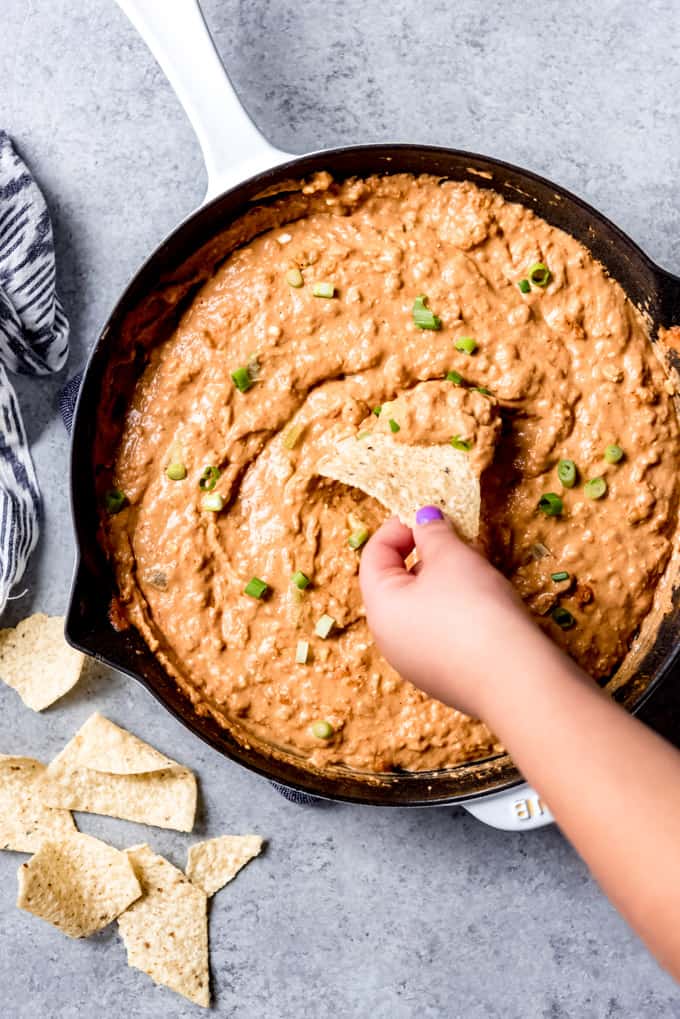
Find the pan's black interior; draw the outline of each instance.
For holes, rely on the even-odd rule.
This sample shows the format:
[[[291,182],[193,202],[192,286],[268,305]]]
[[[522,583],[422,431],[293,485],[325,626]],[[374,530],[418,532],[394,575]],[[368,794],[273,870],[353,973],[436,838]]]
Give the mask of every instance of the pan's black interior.
[[[123,317],[166,276],[248,209],[258,194],[284,180],[303,178],[319,170],[329,170],[336,178],[398,172],[427,173],[457,180],[468,179],[534,209],[543,218],[570,233],[587,246],[624,288],[632,300],[647,312],[655,328],[680,322],[680,280],[654,265],[634,243],[604,217],[568,192],[529,172],[483,156],[426,146],[382,145],[331,150],[307,156],[252,178],[193,214],[168,237],[141,268],[120,299],[91,354],[78,403],[72,438],[71,485],[73,517],[79,552],[66,625],[67,639],[85,652],[138,679],[190,729],[228,757],[276,781],[327,798],[385,805],[435,805],[497,792],[520,781],[520,776],[506,756],[434,773],[359,776],[348,771],[318,774],[239,743],[212,718],[200,716],[134,630],[115,632],[109,621],[109,606],[114,587],[113,575],[97,543],[97,518],[92,465],[92,449],[105,367],[116,345]],[[665,617],[655,642],[639,669],[637,682],[623,686],[616,696],[675,742],[680,741],[680,669],[674,668],[679,650],[680,590],[675,590],[673,610]]]

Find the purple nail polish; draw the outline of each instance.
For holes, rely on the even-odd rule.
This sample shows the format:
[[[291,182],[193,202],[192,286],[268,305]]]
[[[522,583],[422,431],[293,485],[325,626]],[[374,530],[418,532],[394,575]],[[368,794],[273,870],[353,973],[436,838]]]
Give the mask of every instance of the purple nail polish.
[[[417,525],[424,525],[434,521],[443,519],[443,515],[439,508],[433,505],[427,505],[417,510],[415,519]]]

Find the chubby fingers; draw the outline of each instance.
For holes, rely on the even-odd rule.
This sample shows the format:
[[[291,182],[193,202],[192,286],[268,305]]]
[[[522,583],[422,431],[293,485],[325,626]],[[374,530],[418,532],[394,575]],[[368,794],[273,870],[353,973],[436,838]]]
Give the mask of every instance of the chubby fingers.
[[[409,574],[405,565],[405,560],[414,547],[414,539],[411,530],[394,517],[385,522],[372,537],[364,548],[361,556],[360,573],[360,583],[365,603],[371,601],[377,589],[386,581],[392,582],[401,580],[409,581]]]

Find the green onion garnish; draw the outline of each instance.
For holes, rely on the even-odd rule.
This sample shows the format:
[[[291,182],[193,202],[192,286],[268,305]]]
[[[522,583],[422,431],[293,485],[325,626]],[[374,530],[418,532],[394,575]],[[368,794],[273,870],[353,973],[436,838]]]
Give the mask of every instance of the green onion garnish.
[[[291,450],[295,447],[304,429],[304,425],[300,424],[292,426],[285,435],[283,439],[283,444],[286,449]]]
[[[268,584],[259,578],[254,576],[247,584],[244,589],[244,594],[256,599],[262,599],[268,589]]]
[[[335,624],[335,620],[327,614],[323,614],[318,621],[315,627],[315,634],[323,639],[327,639]]]
[[[466,440],[455,434],[450,440],[450,444],[456,449],[461,451],[468,452],[472,449],[473,444],[470,440]]]
[[[166,469],[166,476],[173,481],[179,481],[185,479],[187,475],[187,470],[184,464],[177,462],[173,462],[168,465]]]
[[[315,722],[311,725],[310,730],[313,736],[318,739],[327,740],[333,736],[334,732],[333,726],[327,720],[322,720]]]
[[[395,434],[400,431],[400,425],[393,419],[389,419],[388,423],[390,428],[391,432]]]
[[[472,337],[462,337],[455,342],[455,349],[461,352],[464,352],[470,355],[474,353],[477,348],[477,343]]]
[[[295,662],[302,665],[307,664],[309,649],[309,643],[303,640],[297,641]]]
[[[351,549],[356,550],[360,549],[365,544],[369,537],[369,532],[365,527],[352,533],[348,540],[348,544]]]
[[[362,440],[368,437],[373,433],[369,430],[365,430],[357,434],[357,440]]]
[[[207,511],[214,512],[220,512],[224,507],[224,500],[221,494],[217,492],[212,492],[203,496],[201,502],[202,508]]]
[[[441,319],[432,312],[427,306],[428,298],[423,295],[416,297],[412,310],[413,323],[420,329],[439,330],[441,327]]]
[[[381,413],[382,409],[382,405],[377,405],[373,408],[372,412],[375,416],[379,417]]]
[[[549,284],[552,278],[551,272],[545,264],[538,262],[530,267],[527,273],[530,283],[537,287],[544,288]]]
[[[575,620],[572,614],[567,609],[562,606],[558,605],[553,610],[551,614],[553,619],[557,624],[561,628],[565,630],[571,628],[575,624]]]
[[[297,268],[292,268],[286,272],[286,281],[288,285],[294,288],[299,288],[303,286],[304,280],[301,271]]]
[[[427,297],[416,298],[413,304],[413,308],[411,312],[413,316],[413,323],[420,329],[441,329],[441,319],[426,307]]]
[[[557,469],[558,479],[565,488],[573,488],[577,479],[577,469],[573,460],[566,459],[562,459],[558,462]]]
[[[230,374],[234,384],[240,392],[244,393],[252,387],[253,381],[247,367],[240,367]]]
[[[549,516],[555,516],[561,514],[563,510],[563,501],[556,493],[546,493],[540,497],[538,504],[538,509],[545,514]]]
[[[565,581],[569,579],[570,575],[567,571],[559,571],[551,574],[551,579],[555,582],[560,582]]]
[[[106,511],[111,515],[115,515],[122,510],[127,503],[127,498],[123,492],[116,488],[108,490],[105,494],[104,501]]]
[[[456,385],[460,385],[464,379],[456,370],[452,370],[446,373],[446,380],[451,382]]]
[[[208,492],[212,491],[215,487],[220,476],[220,470],[214,466],[208,466],[204,468],[198,483],[201,490]]]
[[[478,392],[483,395],[488,396],[492,396],[492,394],[490,390],[485,387],[473,387],[474,391]]]
[[[618,444],[608,444],[604,451],[604,458],[607,463],[614,464],[620,462],[623,457],[624,453],[623,449]]]
[[[335,285],[329,282],[320,282],[313,285],[313,295],[316,297],[329,299],[335,297]]]
[[[597,477],[590,480],[584,485],[584,495],[591,500],[599,500],[607,493],[607,481],[602,477]]]
[[[300,590],[304,590],[311,584],[310,578],[300,571],[296,571],[291,578],[293,585]]]
[[[519,290],[524,294],[529,293],[531,288],[529,281],[527,279],[523,279],[519,281],[518,286]]]

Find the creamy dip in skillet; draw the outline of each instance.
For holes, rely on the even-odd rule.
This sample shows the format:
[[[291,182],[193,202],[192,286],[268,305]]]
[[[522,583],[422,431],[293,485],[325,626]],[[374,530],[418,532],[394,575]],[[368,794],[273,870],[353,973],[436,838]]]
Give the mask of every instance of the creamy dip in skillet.
[[[583,246],[521,206],[474,185],[397,175],[337,184],[325,179],[293,221],[260,234],[231,254],[197,293],[171,337],[152,350],[131,398],[110,481],[124,497],[112,498],[102,529],[121,592],[118,608],[197,703],[239,734],[300,754],[317,767],[339,764],[368,771],[435,769],[486,756],[500,747],[484,725],[427,697],[399,677],[375,650],[366,624],[358,583],[357,532],[373,532],[387,515],[382,506],[358,490],[318,477],[316,466],[343,434],[359,430],[374,408],[395,400],[399,443],[441,442],[462,431],[475,457],[494,413],[502,417],[502,433],[481,480],[489,555],[514,584],[542,627],[598,680],[619,666],[648,611],[671,551],[678,510],[679,425],[641,315]],[[434,318],[425,330],[414,322],[414,300],[423,294]],[[461,400],[447,400],[447,386],[461,390]]]

